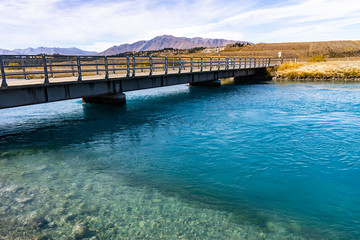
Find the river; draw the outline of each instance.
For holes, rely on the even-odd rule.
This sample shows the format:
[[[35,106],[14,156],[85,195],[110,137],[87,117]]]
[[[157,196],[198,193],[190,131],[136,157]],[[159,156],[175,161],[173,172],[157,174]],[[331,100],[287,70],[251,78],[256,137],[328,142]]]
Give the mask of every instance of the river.
[[[217,87],[189,87],[184,85],[127,93],[127,106],[83,105],[79,99],[10,109],[0,110],[0,239],[158,239],[360,239],[360,84],[310,83],[279,83],[240,85],[230,83]]]

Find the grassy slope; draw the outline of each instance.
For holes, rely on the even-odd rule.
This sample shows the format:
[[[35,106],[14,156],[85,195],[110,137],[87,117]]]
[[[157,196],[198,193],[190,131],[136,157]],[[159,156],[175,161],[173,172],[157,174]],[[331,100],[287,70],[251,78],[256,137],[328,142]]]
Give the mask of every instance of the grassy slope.
[[[266,43],[256,44],[242,48],[241,50],[237,52],[239,55],[248,56],[277,57],[280,50],[284,58],[307,58],[318,55],[323,55],[328,58],[355,57],[360,56],[360,41],[330,41],[328,42],[310,42],[288,43]],[[228,48],[224,51],[229,51],[232,50]]]
[[[307,59],[313,56],[319,55],[323,55],[327,58],[350,58],[356,57],[360,58],[360,41],[330,41],[326,42],[305,42],[283,43],[262,43],[241,47],[227,47],[221,51],[221,56],[238,57],[265,57],[278,58],[278,52],[281,51],[284,58],[290,58]],[[209,53],[195,52],[197,53],[190,54],[186,53],[181,55],[194,56],[218,56],[218,52]]]

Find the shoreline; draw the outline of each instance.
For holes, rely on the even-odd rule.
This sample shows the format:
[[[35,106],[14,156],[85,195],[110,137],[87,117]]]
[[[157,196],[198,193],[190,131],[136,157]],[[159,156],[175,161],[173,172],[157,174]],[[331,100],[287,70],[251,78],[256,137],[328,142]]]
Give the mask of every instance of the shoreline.
[[[274,77],[273,76],[272,81],[277,82],[319,82],[330,82],[343,83],[360,82],[360,77],[316,77],[301,77],[291,78],[280,76],[282,77]]]

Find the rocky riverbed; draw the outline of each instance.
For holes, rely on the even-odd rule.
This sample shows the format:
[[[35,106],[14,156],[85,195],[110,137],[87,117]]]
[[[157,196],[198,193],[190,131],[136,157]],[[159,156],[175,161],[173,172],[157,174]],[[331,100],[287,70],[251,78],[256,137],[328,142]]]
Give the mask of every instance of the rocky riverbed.
[[[182,200],[174,196],[167,196],[154,189],[147,187],[136,187],[128,185],[122,177],[96,167],[98,159],[82,156],[54,152],[46,152],[32,149],[19,152],[15,151],[1,154],[0,164],[0,239],[151,239],[303,239],[300,234],[301,228],[296,222],[285,225],[281,222],[271,221],[264,223],[262,227],[250,224],[247,220],[230,212],[220,211]]]

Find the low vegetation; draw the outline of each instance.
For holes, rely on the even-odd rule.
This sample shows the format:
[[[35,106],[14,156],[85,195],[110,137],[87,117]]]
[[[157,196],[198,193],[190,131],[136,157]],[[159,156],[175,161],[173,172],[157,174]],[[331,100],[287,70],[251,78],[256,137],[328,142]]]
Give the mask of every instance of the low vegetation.
[[[308,59],[307,62],[326,62],[326,60],[323,55],[317,55],[319,56],[314,56]]]
[[[287,63],[283,64],[275,69],[273,70],[275,71],[274,75],[278,79],[300,79],[310,79],[308,80],[319,79],[353,79],[360,80],[360,61],[354,61],[352,62],[316,62],[310,62],[305,64],[293,63]]]
[[[20,64],[18,63],[9,63],[9,65],[7,65],[12,67],[6,68],[4,69],[7,70],[11,70],[9,71],[14,70],[20,70],[23,68],[17,67],[14,66],[20,66]]]

